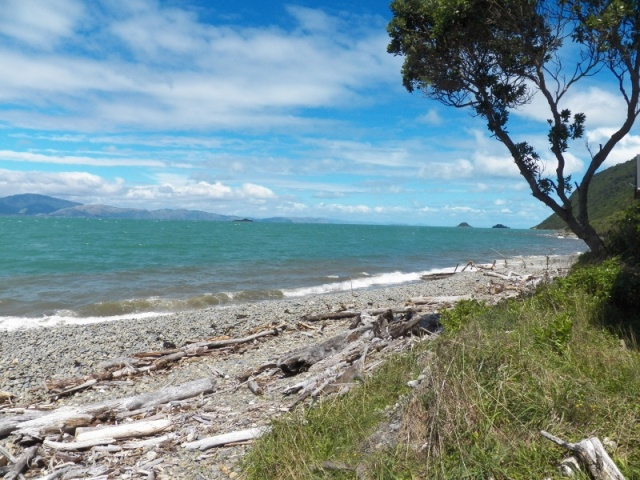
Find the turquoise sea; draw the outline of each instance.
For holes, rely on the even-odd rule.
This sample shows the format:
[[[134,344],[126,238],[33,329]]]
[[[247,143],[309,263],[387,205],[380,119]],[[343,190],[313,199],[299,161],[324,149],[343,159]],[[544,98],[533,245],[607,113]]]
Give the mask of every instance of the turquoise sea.
[[[479,263],[490,262],[503,256],[560,255],[585,251],[582,241],[558,237],[550,232],[526,230],[320,224],[280,224],[249,222],[209,222],[75,219],[36,217],[0,217],[0,329],[67,319],[104,319],[133,317],[240,302],[265,300],[418,281],[423,274],[463,265],[469,260]]]

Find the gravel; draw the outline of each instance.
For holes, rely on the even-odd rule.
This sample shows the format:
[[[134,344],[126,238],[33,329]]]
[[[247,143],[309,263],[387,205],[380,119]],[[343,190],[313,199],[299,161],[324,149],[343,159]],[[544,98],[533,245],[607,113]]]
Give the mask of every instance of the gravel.
[[[203,399],[201,411],[206,412],[212,423],[206,427],[197,422],[187,428],[201,436],[266,425],[283,410],[289,400],[282,398],[282,384],[265,389],[265,395],[257,398],[245,387],[241,388],[236,377],[247,369],[273,361],[286,352],[322,341],[346,329],[351,320],[325,321],[321,332],[291,329],[278,337],[265,337],[249,347],[249,351],[184,359],[168,370],[150,375],[138,376],[127,382],[115,382],[61,399],[54,399],[46,396],[45,381],[78,377],[97,372],[100,362],[140,352],[162,350],[172,345],[179,347],[189,342],[225,335],[235,338],[242,337],[251,329],[263,325],[284,323],[293,327],[306,315],[313,315],[345,308],[359,311],[403,306],[408,299],[416,297],[470,295],[493,302],[511,292],[495,295],[488,294],[488,282],[501,280],[484,276],[482,271],[467,271],[444,279],[424,281],[398,286],[253,303],[248,303],[183,312],[149,318],[80,325],[60,325],[52,327],[13,330],[0,333],[0,392],[11,392],[15,406],[49,402],[55,407],[67,404],[81,404],[128,396],[186,382],[219,372],[216,393]],[[229,478],[229,472],[238,471],[238,460],[247,451],[245,445],[218,449],[207,454],[198,456],[177,447],[168,453],[160,469],[160,478]],[[547,257],[530,257],[510,260],[507,268],[498,261],[495,271],[505,275],[514,270],[521,274],[536,274],[539,279],[550,273],[554,276],[563,274],[576,257]],[[113,473],[109,478],[131,478],[124,469],[121,477]],[[293,378],[290,383],[298,382],[301,378]],[[128,461],[133,463],[136,457],[132,456]]]

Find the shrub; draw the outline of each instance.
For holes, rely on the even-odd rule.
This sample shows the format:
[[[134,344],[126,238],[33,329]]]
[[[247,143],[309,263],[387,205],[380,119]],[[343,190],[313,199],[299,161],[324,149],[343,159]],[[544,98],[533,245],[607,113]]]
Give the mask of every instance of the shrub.
[[[445,331],[450,334],[458,332],[468,324],[470,320],[491,310],[485,303],[474,300],[460,300],[453,309],[444,311],[441,313],[440,322],[443,326]]]
[[[615,226],[608,232],[606,244],[608,253],[615,256],[620,256],[628,265],[636,265],[640,264],[640,202],[637,202],[619,216],[614,223]]]

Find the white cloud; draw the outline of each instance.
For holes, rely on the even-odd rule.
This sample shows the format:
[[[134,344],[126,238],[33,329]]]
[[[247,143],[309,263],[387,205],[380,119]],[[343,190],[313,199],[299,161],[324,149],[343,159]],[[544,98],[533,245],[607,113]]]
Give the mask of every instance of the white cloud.
[[[455,206],[445,205],[444,210],[456,213],[475,213],[473,214],[483,213],[484,211],[480,209],[475,208],[466,206]]]
[[[371,212],[372,208],[366,205],[354,205],[332,204],[327,204],[321,203],[316,206],[320,210],[332,213],[347,214],[367,214]]]
[[[474,171],[474,167],[471,162],[465,159],[458,159],[450,162],[429,162],[420,169],[418,175],[420,178],[433,179],[454,179],[467,178],[473,175]]]
[[[76,0],[4,0],[1,8],[2,12],[0,16],[0,34],[38,48],[49,49],[54,47],[60,39],[73,35],[73,29],[82,16],[83,12],[83,4]]]
[[[276,197],[273,191],[266,187],[254,184],[246,183],[237,191],[244,196],[249,198],[260,199],[271,199]]]
[[[194,129],[251,127],[264,129],[310,122],[308,118],[296,118],[296,109],[345,105],[358,100],[359,91],[382,82],[395,83],[396,60],[385,52],[387,39],[380,18],[365,29],[360,26],[356,39],[352,36],[359,19],[339,20],[318,10],[290,7],[298,28],[287,30],[270,26],[258,28],[204,24],[193,13],[150,1],[138,1],[135,8],[105,3],[107,13],[91,19],[97,26],[90,41],[79,33],[67,40],[77,52],[90,47],[89,54],[83,57],[65,53],[51,53],[48,48],[27,52],[0,47],[0,63],[4,66],[0,80],[0,99],[19,108],[0,111],[0,119],[30,127],[56,127],[90,130],[131,126],[147,129],[189,128]],[[67,23],[53,22],[54,35],[71,37],[76,17],[62,7]],[[55,118],[30,110],[33,104],[50,107],[65,114]],[[68,0],[56,0],[53,4],[79,5]]]
[[[603,166],[605,168],[630,160],[640,153],[640,135],[629,134],[623,138],[609,155]],[[615,130],[611,128],[600,128],[589,132],[588,137],[589,141],[594,147],[597,150],[599,143],[603,143],[608,140]]]
[[[434,109],[430,109],[426,113],[422,115],[417,118],[417,122],[422,123],[429,125],[435,126],[443,124],[443,120],[438,111]]]
[[[129,157],[125,159],[121,158],[97,158],[93,157],[58,154],[53,155],[29,152],[21,152],[5,150],[0,150],[0,161],[24,162],[49,164],[68,165],[81,165],[105,167],[126,166],[135,166],[158,167],[164,166],[163,162],[154,160],[138,159]]]
[[[44,172],[40,171],[22,172],[0,169],[0,190],[3,196],[33,192],[47,195],[58,196],[72,200],[81,197],[117,196],[125,192],[125,185],[121,178],[111,182],[98,176],[84,172]]]

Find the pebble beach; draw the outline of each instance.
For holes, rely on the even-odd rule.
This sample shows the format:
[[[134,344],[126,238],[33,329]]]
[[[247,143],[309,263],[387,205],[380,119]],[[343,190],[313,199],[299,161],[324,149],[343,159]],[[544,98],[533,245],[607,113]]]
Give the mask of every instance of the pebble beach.
[[[363,310],[400,306],[412,297],[429,296],[454,296],[472,294],[483,297],[482,288],[489,280],[477,271],[467,271],[443,279],[417,282],[398,286],[310,296],[286,300],[277,300],[232,305],[144,318],[83,325],[60,325],[52,327],[21,329],[3,332],[0,336],[0,390],[12,392],[19,399],[30,399],[30,390],[41,388],[46,379],[65,378],[85,375],[96,369],[102,361],[143,351],[160,350],[169,345],[182,346],[187,342],[221,335],[240,336],[244,332],[263,324],[294,322],[303,316],[336,310],[341,304],[355,310]],[[504,273],[512,271],[522,274],[544,274],[546,270],[564,271],[578,256],[559,256],[555,257],[526,257],[510,260],[506,267],[503,260],[497,261],[495,271]]]
[[[46,403],[50,406],[87,403],[110,398],[118,398],[154,390],[216,373],[218,377],[218,390],[228,394],[215,394],[204,400],[203,408],[219,418],[209,430],[221,431],[265,425],[283,410],[284,401],[280,389],[267,392],[260,398],[237,386],[237,376],[248,369],[274,360],[284,353],[325,339],[347,330],[350,320],[324,321],[321,329],[306,331],[295,330],[296,323],[306,316],[347,309],[359,311],[404,307],[412,298],[423,297],[468,296],[493,303],[516,292],[506,291],[498,296],[489,292],[489,284],[501,280],[488,277],[483,269],[470,268],[445,278],[419,281],[398,286],[242,304],[169,314],[155,317],[79,325],[65,324],[43,328],[16,329],[0,333],[0,392],[10,393],[12,406],[26,406],[32,403]],[[240,338],[257,326],[284,324],[292,326],[288,333],[254,342],[254,348],[242,353],[182,361],[170,370],[113,383],[100,388],[89,389],[70,397],[52,398],[46,394],[45,382],[58,379],[81,377],[100,370],[100,364],[108,360],[144,352],[180,347],[190,342],[216,337]],[[220,449],[197,461],[182,452],[166,462],[159,478],[228,478],[227,473],[237,468],[237,463],[248,447],[240,446]],[[509,277],[513,275],[531,276],[536,283],[551,277],[563,276],[578,258],[574,256],[524,257],[497,260],[492,272]],[[210,474],[202,476],[191,471],[183,474],[178,472],[204,467]],[[104,478],[133,478],[120,475],[124,471]]]

